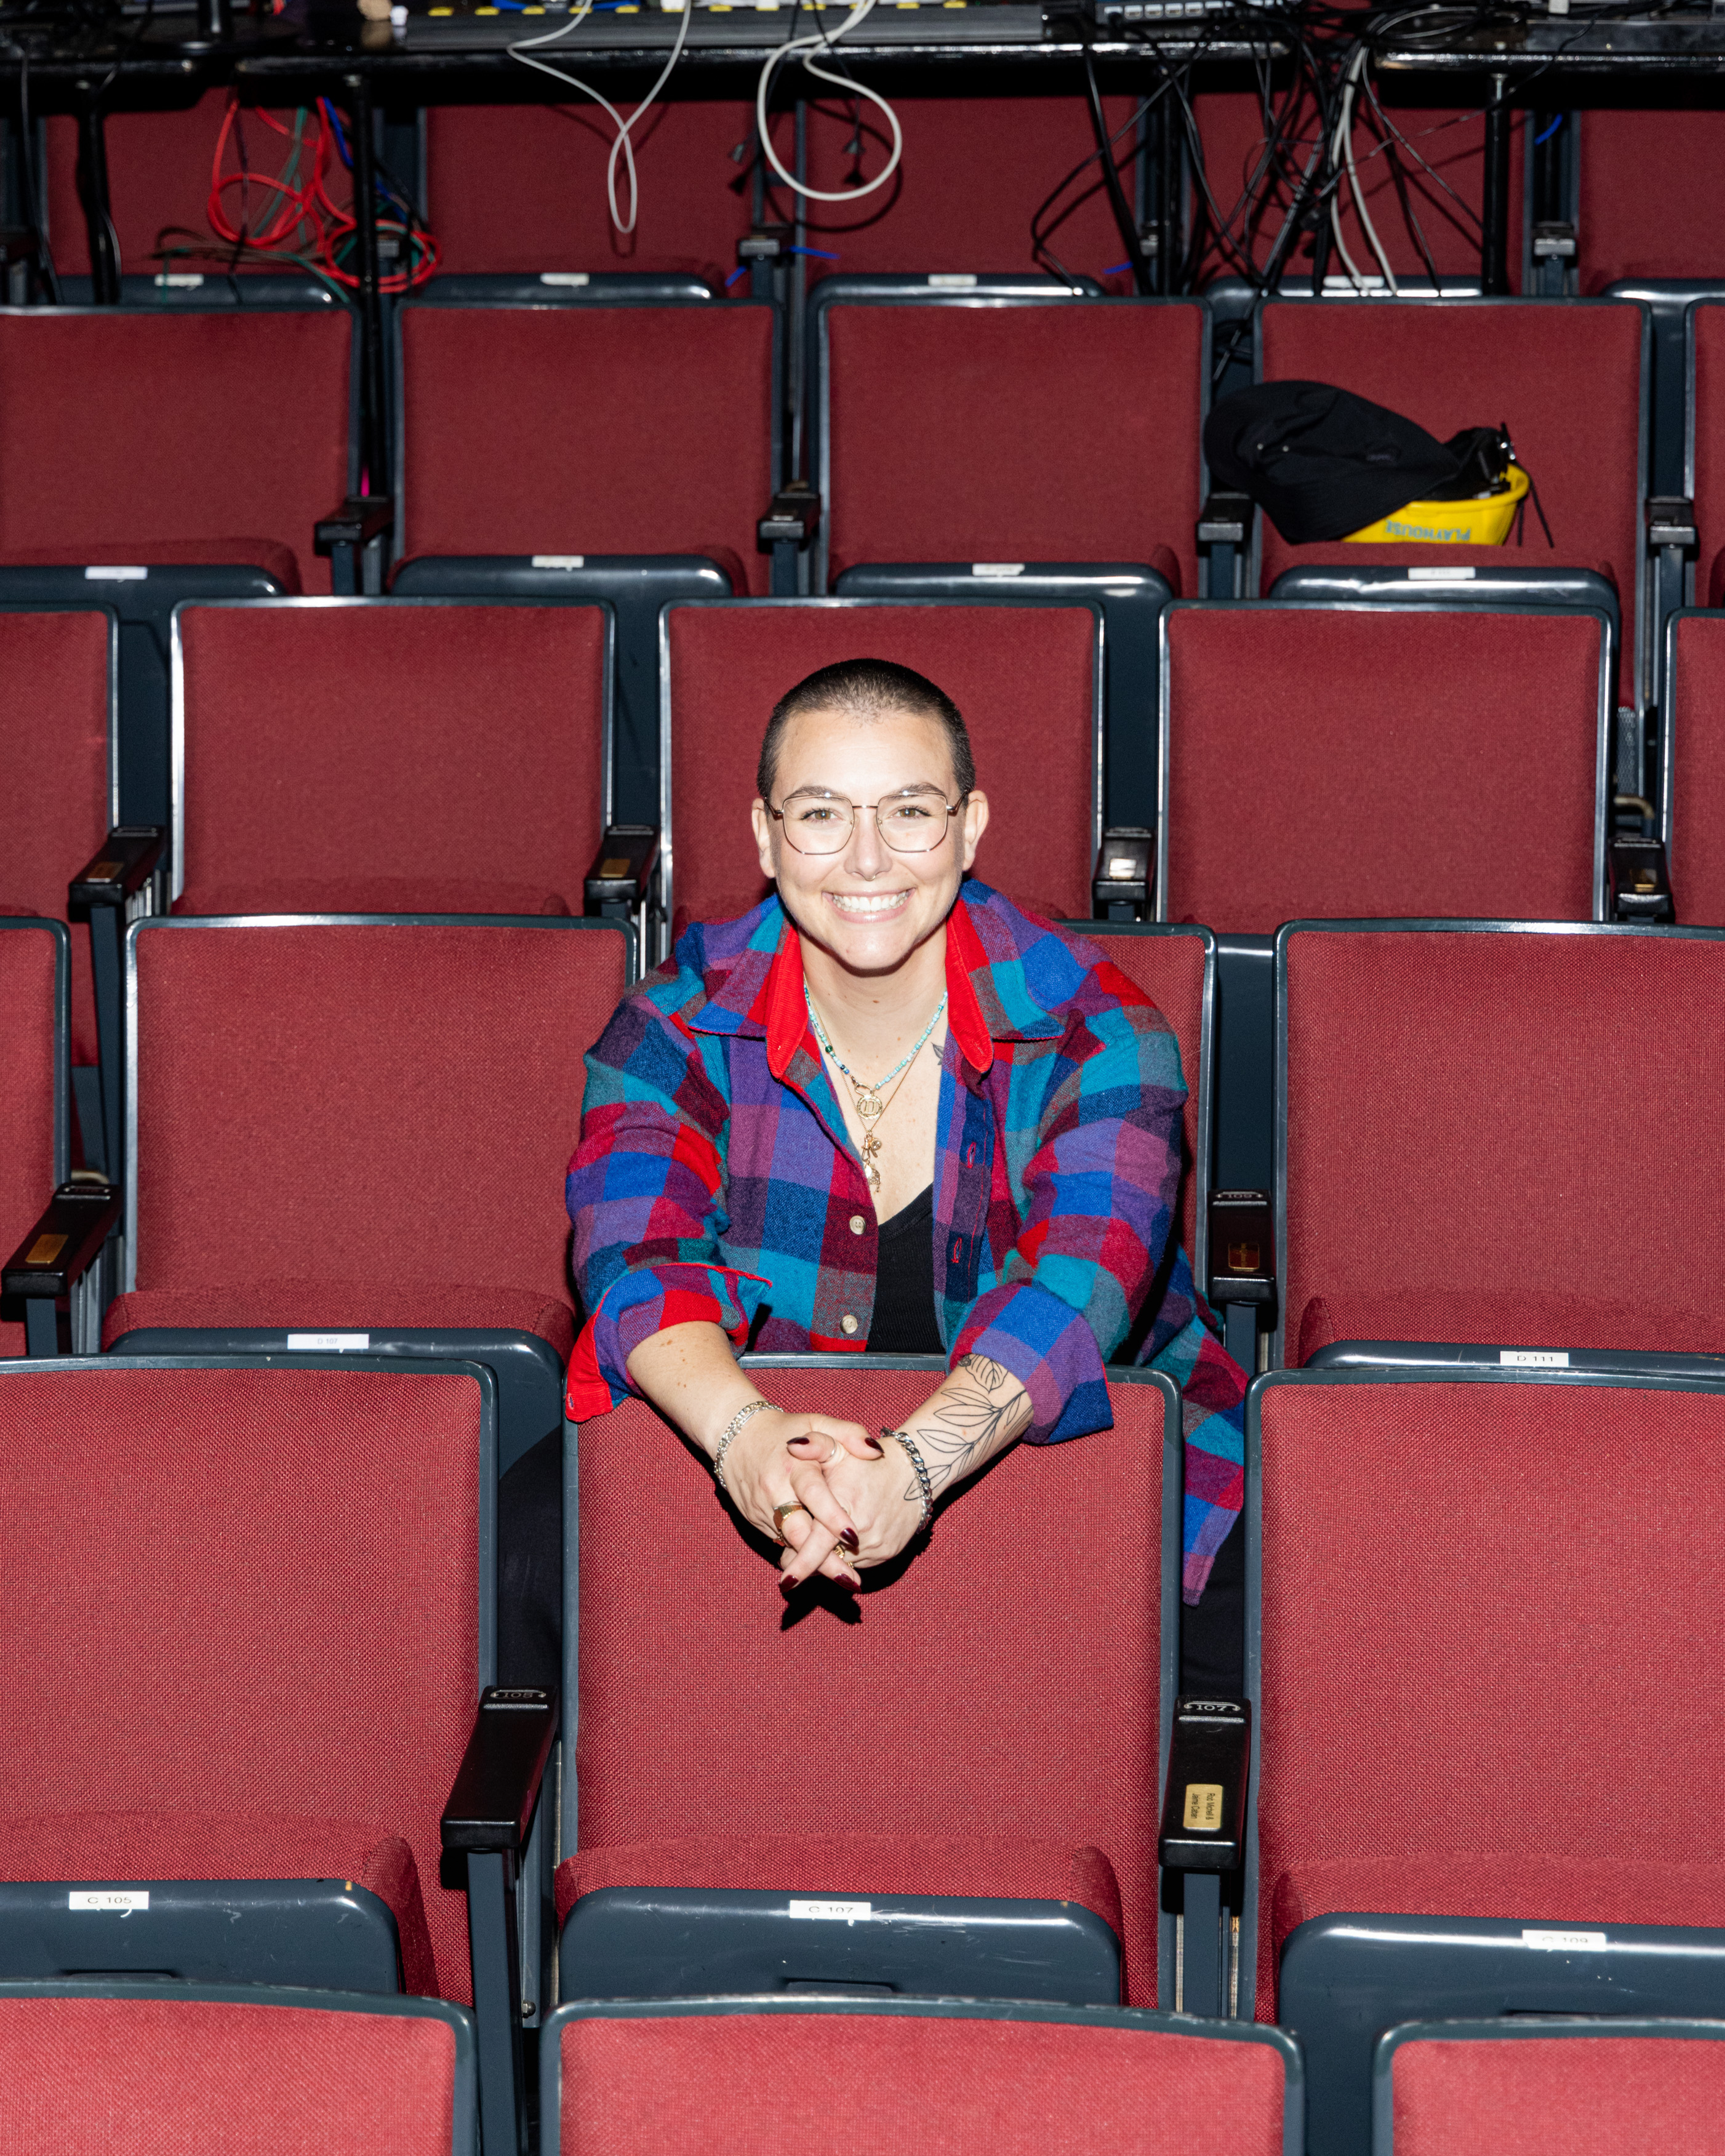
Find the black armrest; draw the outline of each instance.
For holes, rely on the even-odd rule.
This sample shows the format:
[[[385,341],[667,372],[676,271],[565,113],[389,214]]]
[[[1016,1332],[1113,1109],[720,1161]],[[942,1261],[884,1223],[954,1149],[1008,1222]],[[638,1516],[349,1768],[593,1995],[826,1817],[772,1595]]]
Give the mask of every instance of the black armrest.
[[[1687,552],[1697,548],[1698,532],[1692,501],[1680,497],[1653,497],[1645,503],[1646,536],[1649,547],[1657,550],[1674,547]]]
[[[558,1703],[557,1691],[488,1686],[482,1694],[474,1728],[441,1820],[442,1848],[446,1851],[519,1853],[523,1847],[557,1727]]]
[[[1607,848],[1610,917],[1614,921],[1675,923],[1676,916],[1664,843],[1657,839],[1613,834]]]
[[[314,528],[315,552],[321,557],[328,557],[336,547],[362,547],[393,528],[393,504],[389,497],[382,495],[349,496],[328,516],[317,521]]]
[[[793,480],[773,496],[768,513],[757,523],[757,541],[762,551],[768,551],[777,544],[790,543],[803,547],[813,539],[819,524],[822,506],[819,493],[806,480]]]
[[[738,264],[748,264],[757,261],[777,259],[790,249],[794,238],[793,227],[788,223],[774,223],[756,227],[737,243]]]
[[[1105,829],[1093,880],[1092,895],[1095,911],[1099,918],[1117,920],[1141,919],[1150,901],[1150,887],[1155,834],[1144,827],[1115,827]]]
[[[31,1298],[63,1297],[94,1261],[121,1216],[121,1194],[105,1183],[63,1183],[0,1273],[0,1293]]]
[[[1196,545],[1201,549],[1217,545],[1245,546],[1250,534],[1255,505],[1250,497],[1242,493],[1219,490],[1211,493],[1204,503],[1196,526]]]
[[[645,825],[617,824],[607,828],[598,854],[584,880],[585,911],[590,914],[614,911],[631,912],[645,899],[660,848],[657,828]]]
[[[1231,1189],[1212,1192],[1209,1205],[1209,1296],[1213,1305],[1273,1303],[1276,1291],[1276,1252],[1273,1209],[1269,1192]]]
[[[1250,1704],[1240,1700],[1177,1699],[1159,1840],[1159,1861],[1165,1868],[1188,1872],[1224,1872],[1240,1870],[1245,1860],[1246,1802],[1250,1744]]]
[[[158,865],[167,836],[162,827],[120,827],[110,829],[100,852],[69,885],[69,902],[71,906],[121,906],[140,889]]]

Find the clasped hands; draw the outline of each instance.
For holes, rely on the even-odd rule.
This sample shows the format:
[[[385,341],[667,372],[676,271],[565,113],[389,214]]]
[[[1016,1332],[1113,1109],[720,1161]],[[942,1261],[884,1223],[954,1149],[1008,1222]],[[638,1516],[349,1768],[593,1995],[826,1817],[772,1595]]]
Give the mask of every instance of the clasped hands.
[[[751,1414],[726,1451],[724,1481],[737,1510],[762,1532],[783,1543],[779,1584],[787,1593],[817,1573],[850,1588],[860,1586],[860,1568],[887,1562],[906,1546],[920,1527],[923,1511],[916,1477],[902,1447],[891,1439],[882,1440],[860,1424],[823,1414],[770,1409]]]

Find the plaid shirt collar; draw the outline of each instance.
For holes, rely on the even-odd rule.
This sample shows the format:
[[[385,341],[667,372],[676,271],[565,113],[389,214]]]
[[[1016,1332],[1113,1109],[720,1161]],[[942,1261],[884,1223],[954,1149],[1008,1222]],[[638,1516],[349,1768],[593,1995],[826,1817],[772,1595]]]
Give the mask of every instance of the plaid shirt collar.
[[[1024,988],[1022,940],[1012,933],[990,888],[973,880],[963,886],[947,922],[946,965],[948,1032],[962,1055],[964,1081],[974,1091],[993,1066],[995,1045],[1055,1037],[1064,1021],[1033,1002]],[[706,1000],[681,1014],[693,1031],[766,1040],[769,1069],[776,1078],[797,1082],[798,1059],[806,1055],[817,1071],[821,1063],[808,1019],[800,940],[775,893],[735,926],[742,947],[735,958],[708,971]]]

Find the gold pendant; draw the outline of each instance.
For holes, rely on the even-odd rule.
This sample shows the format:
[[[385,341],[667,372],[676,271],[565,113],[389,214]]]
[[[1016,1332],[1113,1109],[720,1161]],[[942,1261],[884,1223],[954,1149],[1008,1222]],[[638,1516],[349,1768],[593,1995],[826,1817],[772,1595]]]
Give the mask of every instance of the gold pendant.
[[[861,1151],[861,1158],[866,1178],[871,1190],[878,1190],[880,1186],[880,1175],[875,1164],[880,1148],[878,1137],[870,1131],[865,1135]]]
[[[877,1090],[860,1087],[855,1092],[855,1105],[859,1118],[866,1125],[871,1124],[883,1112],[884,1104]]]

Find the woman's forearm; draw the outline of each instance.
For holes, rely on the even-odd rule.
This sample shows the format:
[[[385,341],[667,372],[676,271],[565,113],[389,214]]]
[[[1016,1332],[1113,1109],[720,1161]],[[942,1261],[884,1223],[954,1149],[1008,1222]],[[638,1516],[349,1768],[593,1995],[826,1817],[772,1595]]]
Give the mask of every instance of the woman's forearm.
[[[920,1451],[936,1496],[975,1473],[1019,1436],[1032,1418],[1031,1399],[1022,1383],[999,1363],[984,1356],[964,1356],[930,1399],[901,1426]]]
[[[628,1357],[627,1373],[647,1399],[711,1457],[726,1426],[743,1404],[761,1396],[757,1386],[739,1368],[727,1337],[719,1324],[696,1321],[668,1327],[642,1341]]]

